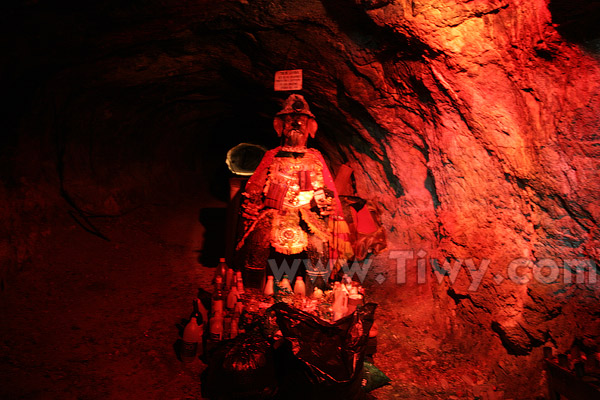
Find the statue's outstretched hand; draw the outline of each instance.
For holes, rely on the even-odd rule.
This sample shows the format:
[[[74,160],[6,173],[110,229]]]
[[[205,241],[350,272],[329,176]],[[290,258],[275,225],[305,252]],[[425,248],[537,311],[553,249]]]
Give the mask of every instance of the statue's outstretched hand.
[[[333,192],[326,188],[318,188],[314,193],[314,200],[319,209],[319,213],[322,215],[329,215],[333,213],[333,206],[332,208],[333,200]]]

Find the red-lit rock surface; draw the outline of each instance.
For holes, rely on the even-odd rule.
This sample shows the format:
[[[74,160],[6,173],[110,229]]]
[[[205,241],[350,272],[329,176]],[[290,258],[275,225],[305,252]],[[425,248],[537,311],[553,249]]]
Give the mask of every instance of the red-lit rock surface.
[[[380,205],[391,251],[413,252],[406,264],[407,283],[397,284],[398,261],[385,252],[377,257],[367,277],[370,292],[379,303],[381,350],[376,362],[395,382],[377,393],[380,398],[469,397],[489,384],[506,393],[506,398],[534,398],[543,390],[542,345],[553,346],[558,353],[578,347],[589,355],[599,351],[598,283],[564,284],[566,262],[600,262],[598,174],[600,95],[596,27],[598,8],[584,2],[545,1],[340,1],[279,2],[275,1],[153,2],[129,6],[104,2],[93,5],[69,4],[52,8],[36,2],[4,12],[2,28],[8,56],[3,64],[11,104],[5,109],[8,137],[2,140],[1,232],[10,239],[1,243],[3,295],[9,298],[22,291],[38,303],[45,296],[24,283],[49,261],[47,240],[55,238],[54,213],[65,216],[70,209],[85,226],[83,216],[108,214],[119,220],[122,214],[161,200],[165,194],[221,190],[228,176],[221,171],[225,151],[242,140],[275,146],[271,120],[283,95],[271,92],[275,70],[303,68],[305,93],[320,124],[317,146],[328,156],[333,172],[343,163],[353,166],[356,193]],[[430,259],[445,260],[463,259],[463,265],[488,266],[480,285],[472,285],[468,270],[461,267],[455,280],[438,283]],[[508,279],[511,264],[520,274],[532,268],[525,260],[557,264],[558,281],[548,284],[526,274],[530,282],[520,285]],[[417,284],[417,264],[427,267],[426,284]],[[174,281],[188,279],[188,271],[172,271]],[[189,293],[181,290],[181,308],[187,307]],[[66,256],[56,271],[70,272]],[[98,239],[74,225],[90,243]],[[76,280],[94,284],[84,273]],[[61,252],[78,251],[65,245]]]

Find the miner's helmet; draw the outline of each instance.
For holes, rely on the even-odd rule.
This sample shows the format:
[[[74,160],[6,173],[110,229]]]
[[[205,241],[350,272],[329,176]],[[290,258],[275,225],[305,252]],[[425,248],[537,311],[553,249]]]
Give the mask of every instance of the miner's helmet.
[[[306,115],[314,119],[315,117],[311,112],[308,104],[305,100],[303,96],[298,94],[292,94],[285,100],[284,105],[281,111],[276,114],[276,116],[282,116],[288,114],[299,114]]]
[[[275,130],[279,136],[281,136],[284,128],[284,121],[287,115],[303,115],[309,117],[306,124],[306,131],[313,139],[318,127],[315,117],[311,112],[307,103],[302,95],[296,94],[291,94],[285,101],[282,110],[276,114],[273,124]]]

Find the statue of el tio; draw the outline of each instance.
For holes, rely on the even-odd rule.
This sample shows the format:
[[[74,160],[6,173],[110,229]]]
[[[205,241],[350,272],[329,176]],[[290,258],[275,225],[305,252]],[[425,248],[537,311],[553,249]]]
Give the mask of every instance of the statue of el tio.
[[[242,259],[242,269],[250,274],[273,274],[278,279],[275,269],[285,262],[291,267],[296,259],[299,274],[306,274],[306,287],[326,285],[328,277],[333,277],[346,260],[352,256],[352,248],[349,242],[348,227],[344,220],[341,204],[330,172],[320,152],[306,147],[308,137],[314,137],[318,125],[303,96],[294,93],[287,98],[281,111],[276,114],[273,124],[276,132],[282,139],[282,145],[267,152],[245,187],[241,209],[243,232],[237,247]]]

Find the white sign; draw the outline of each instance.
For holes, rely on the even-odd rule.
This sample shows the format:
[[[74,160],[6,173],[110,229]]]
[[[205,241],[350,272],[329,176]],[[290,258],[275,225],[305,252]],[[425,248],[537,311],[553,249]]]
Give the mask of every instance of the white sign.
[[[275,72],[274,85],[274,91],[285,91],[302,90],[302,69],[297,69],[295,70],[284,70]]]

